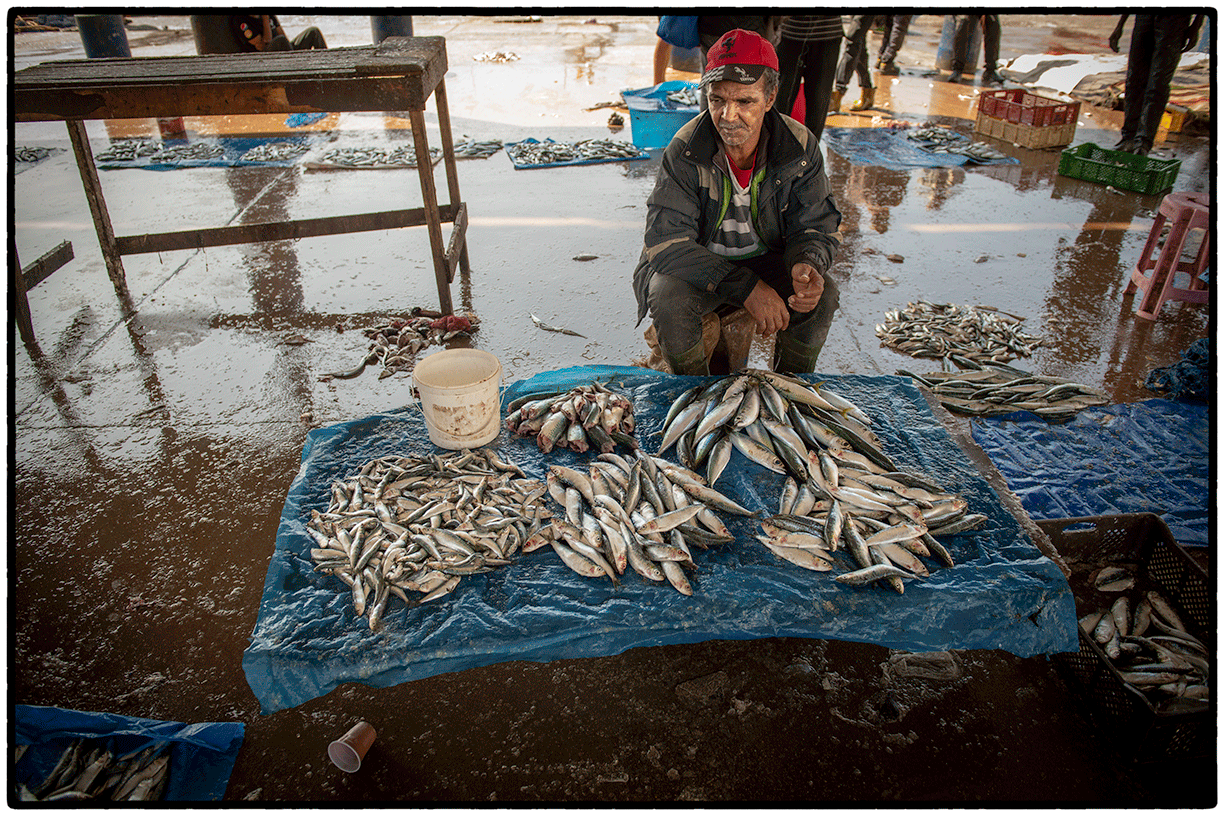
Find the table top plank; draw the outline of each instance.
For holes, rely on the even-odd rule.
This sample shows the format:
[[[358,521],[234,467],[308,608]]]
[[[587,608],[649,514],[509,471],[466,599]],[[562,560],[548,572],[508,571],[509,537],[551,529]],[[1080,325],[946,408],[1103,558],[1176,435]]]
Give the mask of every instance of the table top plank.
[[[378,45],[292,52],[226,54],[167,57],[86,59],[44,63],[13,73],[13,114],[18,121],[70,119],[113,119],[155,116],[398,110],[420,110],[447,70],[445,39],[441,37],[389,38]]]

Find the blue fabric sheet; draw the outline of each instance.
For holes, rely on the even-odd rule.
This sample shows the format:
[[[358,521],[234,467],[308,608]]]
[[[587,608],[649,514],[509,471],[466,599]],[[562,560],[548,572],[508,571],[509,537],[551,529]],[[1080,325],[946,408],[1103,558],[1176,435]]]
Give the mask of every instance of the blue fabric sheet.
[[[78,711],[51,707],[16,705],[14,709],[14,744],[31,746],[13,769],[15,782],[33,789],[45,780],[69,745],[78,738],[105,740],[112,752],[119,756],[143,750],[160,742],[170,742],[170,767],[164,801],[215,801],[223,798],[244,736],[244,724],[235,722],[215,722],[190,724],[131,717],[116,714]]]
[[[955,167],[969,163],[982,164],[1018,164],[1019,160],[1012,157],[983,161],[956,153],[936,153],[925,150],[907,136],[906,131],[888,128],[848,128],[826,127],[823,134],[824,141],[831,150],[855,164],[880,166],[896,169],[905,169],[917,167]]]
[[[1032,519],[1050,519],[1147,512],[1159,515],[1182,546],[1209,546],[1212,505],[1211,411],[1205,404],[1157,399],[1086,409],[1067,423],[1053,425],[1026,411],[971,422],[972,436],[993,462]]]
[[[465,579],[445,598],[410,609],[393,597],[381,632],[371,634],[364,619],[355,618],[349,592],[337,578],[313,573],[305,524],[312,509],[327,506],[331,479],[344,477],[377,456],[435,452],[415,406],[309,432],[300,469],[288,491],[254,631],[243,661],[246,677],[265,714],[300,704],[353,680],[381,688],[443,673],[512,660],[546,661],[617,654],[634,647],[730,639],[791,636],[862,641],[915,651],[998,648],[1023,656],[1076,649],[1074,601],[1062,572],[1038,551],[906,378],[842,376],[821,378],[866,410],[897,465],[924,473],[969,500],[972,511],[989,515],[985,528],[943,539],[958,565],[944,569],[933,562],[930,578],[908,582],[904,596],[878,587],[852,588],[833,582],[832,573],[813,573],[780,560],[754,540],[759,520],[720,513],[737,541],[695,553],[694,596],[688,597],[631,573],[617,590],[609,582],[578,577],[548,548],[516,556],[513,565]],[[599,378],[632,398],[637,424],[636,435],[646,451],[657,451],[660,426],[673,399],[698,380],[635,367],[589,366],[544,373],[508,387],[503,404],[523,394],[566,389]],[[716,487],[726,495],[763,514],[776,513],[783,477],[747,461],[736,452]],[[582,467],[594,456],[561,449],[542,457],[533,438],[516,438],[504,429],[491,446],[539,479],[552,463]]]

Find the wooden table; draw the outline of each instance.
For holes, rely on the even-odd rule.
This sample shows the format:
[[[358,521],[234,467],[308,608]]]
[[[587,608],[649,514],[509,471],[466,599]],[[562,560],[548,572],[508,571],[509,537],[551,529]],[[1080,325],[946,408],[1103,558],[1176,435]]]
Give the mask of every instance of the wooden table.
[[[460,198],[444,80],[447,62],[444,37],[391,37],[377,45],[293,52],[221,54],[177,57],[88,59],[44,63],[14,73],[12,84],[12,108],[15,121],[66,121],[108,273],[123,303],[130,302],[121,257],[126,255],[416,226],[428,227],[441,312],[453,313],[450,289],[457,263],[469,274],[466,244],[467,208]],[[130,236],[114,236],[84,124],[86,120],[134,118],[351,111],[409,111],[424,207],[382,212]],[[435,100],[450,203],[439,207],[425,130],[424,108],[431,94]],[[448,243],[443,243],[442,222],[453,224]]]

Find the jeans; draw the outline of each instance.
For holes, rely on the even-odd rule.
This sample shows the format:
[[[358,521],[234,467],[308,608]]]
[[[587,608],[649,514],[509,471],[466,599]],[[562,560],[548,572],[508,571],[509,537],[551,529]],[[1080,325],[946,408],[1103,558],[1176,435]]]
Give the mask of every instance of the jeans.
[[[887,63],[894,61],[903,43],[908,30],[912,15],[888,15],[883,17],[883,23],[884,33],[878,55],[879,60]]]
[[[951,67],[952,73],[960,73],[964,71],[967,60],[969,43],[973,26],[980,17],[982,22],[984,61],[984,72],[994,72],[998,61],[1001,35],[1001,27],[998,15],[954,15],[955,29]]]
[[[851,71],[856,71],[860,88],[873,88],[867,56],[866,37],[875,20],[875,15],[858,15],[850,18],[850,22],[844,33],[845,47],[838,64],[835,80],[835,89],[844,94],[848,88]]]

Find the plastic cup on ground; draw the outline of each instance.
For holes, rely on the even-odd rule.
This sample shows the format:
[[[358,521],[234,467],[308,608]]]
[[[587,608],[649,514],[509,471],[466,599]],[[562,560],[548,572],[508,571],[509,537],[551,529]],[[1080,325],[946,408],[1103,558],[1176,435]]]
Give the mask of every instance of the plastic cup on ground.
[[[352,773],[358,770],[366,753],[376,737],[377,731],[368,723],[363,721],[358,723],[340,738],[329,744],[328,751],[328,756],[335,765],[346,773]]]

